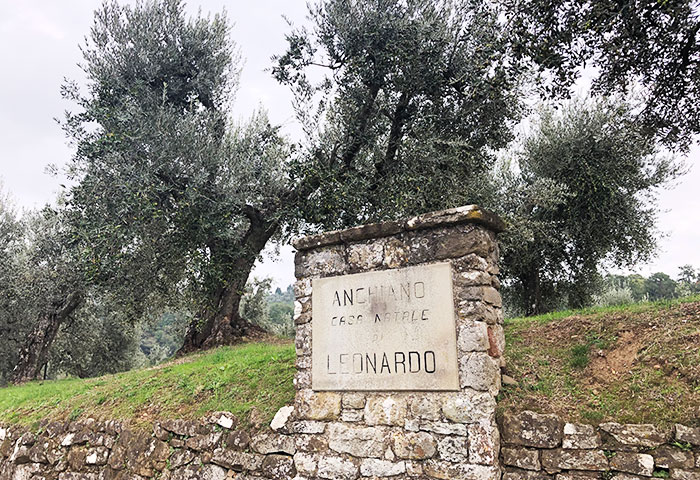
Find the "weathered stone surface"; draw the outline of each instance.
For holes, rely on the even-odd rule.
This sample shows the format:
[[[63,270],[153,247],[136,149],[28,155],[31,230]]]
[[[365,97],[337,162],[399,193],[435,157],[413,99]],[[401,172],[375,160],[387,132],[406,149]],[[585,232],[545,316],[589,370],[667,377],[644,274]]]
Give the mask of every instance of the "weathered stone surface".
[[[343,408],[361,409],[365,407],[366,401],[366,395],[361,393],[351,392],[353,393],[344,393],[342,396],[342,404]]]
[[[288,455],[293,455],[296,451],[295,441],[292,437],[284,435],[266,433],[262,432],[255,435],[252,439],[250,445],[255,452],[262,454],[275,454],[284,453]]]
[[[468,430],[466,425],[457,423],[441,422],[434,422],[424,421],[419,423],[418,430],[421,430],[435,433],[443,435],[448,435],[467,436]]]
[[[487,351],[489,348],[489,342],[487,324],[483,322],[474,322],[470,324],[460,325],[458,328],[458,338],[457,343],[460,353],[465,353],[479,351]]]
[[[322,456],[318,463],[317,473],[317,477],[332,480],[353,480],[359,477],[359,467],[355,461],[340,457]]]
[[[382,458],[385,447],[385,431],[379,427],[354,428],[341,423],[335,423],[330,425],[328,429],[329,437],[329,448],[339,453],[348,453],[357,457],[365,457]]]
[[[196,458],[195,454],[189,450],[185,449],[179,449],[171,454],[168,464],[171,469],[176,469],[189,464]]]
[[[109,457],[110,451],[107,447],[100,446],[89,448],[86,454],[85,461],[86,465],[94,465],[99,466],[106,465]]]
[[[246,470],[258,470],[262,464],[263,456],[255,454],[228,449],[218,448],[213,453],[211,461],[216,464],[229,469],[240,472]]]
[[[407,399],[394,396],[371,396],[366,402],[364,411],[365,421],[368,425],[403,425],[407,412]]]
[[[519,413],[506,412],[503,416],[501,433],[502,439],[505,444],[544,448],[554,448],[561,445],[563,434],[563,423],[558,416],[550,414],[539,414],[529,411],[524,411]]]
[[[347,249],[348,263],[351,272],[364,271],[379,267],[384,262],[384,243],[380,241],[368,242],[348,245]]]
[[[176,420],[167,420],[161,423],[161,427],[168,431],[177,435],[184,436],[192,436],[196,434],[198,425],[194,422],[183,420],[178,419]]]
[[[555,478],[543,472],[539,472],[527,470],[521,470],[513,468],[506,468],[506,469],[503,475],[502,480],[547,480]]]
[[[608,469],[608,460],[602,450],[570,450],[557,449],[553,450],[543,450],[541,453],[541,460],[542,466],[547,472],[554,473],[563,470],[589,470],[600,471]]]
[[[437,448],[439,458],[446,461],[458,463],[469,463],[469,451],[467,437],[459,437],[447,436],[438,441]]]
[[[295,259],[295,271],[297,277],[307,276],[308,277],[318,275],[322,276],[335,275],[345,273],[346,269],[345,256],[345,247],[341,245],[335,245],[307,252],[297,252]]]
[[[398,458],[416,460],[426,459],[431,457],[435,454],[437,442],[433,436],[425,432],[403,432],[399,431],[394,433],[392,437],[393,445],[393,450]]]
[[[691,470],[679,469],[670,469],[671,478],[674,480],[700,480],[700,469]]]
[[[237,420],[235,416],[229,412],[221,411],[217,412],[214,412],[207,417],[208,422],[226,429],[230,429],[237,424]]]
[[[435,421],[440,419],[440,412],[442,402],[446,396],[441,394],[421,395],[420,394],[410,398],[409,403],[409,409],[411,417],[418,419]],[[451,396],[455,394],[447,394],[447,396]]]
[[[308,390],[302,390],[297,392],[297,405],[300,417],[309,420],[334,420],[339,417],[341,409],[341,398],[340,394],[333,392],[315,392]]]
[[[343,409],[341,413],[341,420],[344,422],[348,422],[353,423],[362,421],[364,417],[364,409]]]
[[[556,475],[555,480],[591,480],[593,479],[598,480],[601,478],[601,474],[599,472],[571,471],[570,472],[562,473]],[[624,480],[641,479],[642,477],[635,476],[624,473],[620,473],[614,474],[612,478],[620,480]]]
[[[639,447],[652,448],[660,446],[670,439],[670,430],[660,428],[654,425],[642,424],[630,424],[604,423],[599,426],[600,430],[606,433],[608,438],[604,438],[604,445],[623,447]]]
[[[687,442],[691,444],[696,446],[700,446],[700,427],[693,428],[684,426],[676,423],[675,428],[675,437],[677,441],[683,442]]]
[[[294,411],[294,407],[289,405],[282,407],[277,411],[270,424],[270,428],[275,431],[279,431],[285,427],[291,416]]]
[[[318,465],[318,460],[315,455],[310,454],[302,452],[298,452],[293,456],[294,463],[298,473],[302,475],[313,476],[316,474],[316,470]]]
[[[405,462],[401,461],[397,462],[393,462],[385,460],[368,458],[363,460],[360,465],[360,471],[361,475],[369,477],[386,477],[404,474],[406,471],[406,467]]]
[[[655,461],[655,465],[662,468],[680,468],[682,469],[693,468],[694,462],[693,453],[689,451],[685,451],[670,445],[663,445],[655,449],[654,449],[652,453]]]
[[[316,434],[323,433],[326,427],[326,423],[317,421],[310,421],[301,420],[292,423],[290,427],[290,433],[305,434]]]
[[[185,443],[188,448],[195,451],[212,450],[220,441],[223,435],[219,432],[206,435],[196,435],[192,437],[187,439]]]
[[[287,480],[294,477],[296,474],[296,469],[294,465],[292,457],[289,456],[273,454],[274,455],[267,455],[262,462],[261,469],[264,478],[271,480]]]
[[[610,468],[621,472],[644,476],[651,476],[654,470],[654,459],[651,455],[628,452],[617,452],[609,459]]]
[[[539,453],[537,450],[519,447],[503,447],[501,451],[504,465],[529,470],[533,470],[537,471],[541,469],[541,466],[539,458]]]
[[[497,467],[480,465],[458,464],[448,462],[433,460],[429,460],[423,464],[423,472],[432,478],[444,480],[500,480],[500,471]]]
[[[592,425],[567,423],[564,426],[564,434],[562,444],[563,449],[592,449],[600,447],[602,443],[600,436]]]
[[[225,445],[236,450],[243,450],[247,449],[250,443],[250,437],[248,433],[239,429],[238,431],[234,431],[227,434],[225,440]]]
[[[498,457],[499,449],[499,433],[495,424],[485,423],[468,424],[470,463],[474,464],[491,465],[495,465]]]
[[[301,325],[297,325],[296,329],[295,340],[295,344],[296,354],[299,356],[304,356],[311,355],[312,336],[311,323]]]
[[[496,403],[494,397],[488,393],[473,391],[475,390],[466,390],[459,393],[453,394],[446,398],[442,406],[442,411],[446,418],[454,422],[463,423],[472,423],[484,420],[489,420],[495,411]]]
[[[167,480],[223,480],[227,478],[227,475],[225,470],[219,466],[210,464],[206,465],[196,465],[192,464],[176,469],[171,473]],[[129,476],[129,480],[137,480],[134,478]]]
[[[500,325],[490,325],[487,330],[488,338],[489,343],[488,354],[493,357],[500,357],[504,354],[505,348],[505,335],[503,327]]]
[[[308,297],[312,296],[312,289],[311,278],[306,277],[308,278],[304,278],[296,280],[293,285],[293,290],[295,298]]]
[[[474,352],[463,356],[460,360],[460,386],[463,388],[469,388],[480,391],[487,391],[493,396],[497,395],[500,389],[500,366],[496,360],[484,352]]]

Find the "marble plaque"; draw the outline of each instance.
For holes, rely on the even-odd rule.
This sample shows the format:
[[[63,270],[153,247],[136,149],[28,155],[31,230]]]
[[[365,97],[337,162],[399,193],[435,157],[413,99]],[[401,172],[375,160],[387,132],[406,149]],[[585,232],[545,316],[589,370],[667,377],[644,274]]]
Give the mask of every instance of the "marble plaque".
[[[410,390],[459,390],[459,384],[451,266],[448,262],[413,267],[316,279],[312,279],[312,389],[317,390],[362,390],[367,391]]]

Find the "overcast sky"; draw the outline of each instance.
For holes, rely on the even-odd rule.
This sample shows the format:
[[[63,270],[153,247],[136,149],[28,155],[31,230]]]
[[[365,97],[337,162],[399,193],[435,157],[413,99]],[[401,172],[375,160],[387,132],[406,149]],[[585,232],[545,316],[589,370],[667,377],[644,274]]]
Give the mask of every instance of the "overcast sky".
[[[64,165],[72,152],[55,120],[69,105],[60,98],[59,89],[64,77],[82,81],[82,75],[76,64],[81,60],[79,48],[92,23],[93,10],[101,3],[95,0],[53,1],[49,0],[0,0],[0,64],[3,68],[0,77],[0,180],[19,208],[36,208],[54,199],[63,180],[49,175],[44,171],[48,164]],[[284,34],[289,28],[283,16],[298,24],[304,21],[306,9],[304,0],[268,0],[248,1],[190,0],[187,7],[189,11],[218,12],[225,7],[234,25],[232,36],[240,48],[245,62],[235,105],[236,116],[247,118],[260,104],[268,110],[272,121],[282,125],[288,134],[294,136],[299,130],[293,117],[290,96],[286,88],[278,85],[266,71],[270,66],[270,56],[284,51]],[[664,234],[658,258],[651,264],[637,270],[644,275],[660,270],[676,276],[678,266],[689,263],[700,267],[700,222],[696,222],[700,208],[700,165],[700,148],[694,147],[687,160],[692,169],[673,190],[661,192],[659,226]],[[277,260],[270,258],[256,267],[255,276],[273,276],[276,285],[284,287],[293,281],[293,256],[291,247],[284,246]]]

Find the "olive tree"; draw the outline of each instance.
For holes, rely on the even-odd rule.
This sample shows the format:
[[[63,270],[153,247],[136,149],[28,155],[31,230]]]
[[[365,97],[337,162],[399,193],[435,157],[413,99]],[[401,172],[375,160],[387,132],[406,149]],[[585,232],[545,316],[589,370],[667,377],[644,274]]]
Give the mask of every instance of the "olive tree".
[[[638,126],[632,105],[619,100],[600,98],[592,101],[574,101],[560,110],[543,109],[515,162],[517,166],[503,169],[502,211],[512,226],[503,237],[503,271],[506,282],[524,314],[534,314],[553,309],[562,297],[570,308],[589,305],[599,277],[599,268],[604,264],[627,268],[649,259],[655,250],[658,234],[655,227],[657,218],[656,193],[684,171],[672,157],[661,155],[658,146]]]

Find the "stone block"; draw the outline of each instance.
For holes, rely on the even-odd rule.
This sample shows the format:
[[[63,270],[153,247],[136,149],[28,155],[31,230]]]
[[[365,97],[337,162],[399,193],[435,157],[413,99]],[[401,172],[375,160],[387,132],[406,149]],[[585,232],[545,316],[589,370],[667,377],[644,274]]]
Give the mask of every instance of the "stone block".
[[[302,452],[297,452],[293,457],[294,462],[297,472],[302,475],[313,476],[316,474],[316,470],[318,465],[318,458],[314,455]]]
[[[446,435],[467,436],[468,432],[466,425],[460,423],[440,422],[423,421],[419,423],[418,430],[426,431],[442,435]]]
[[[344,245],[334,245],[311,251],[303,252],[297,252],[295,259],[295,274],[297,278],[305,277],[337,275],[346,273],[345,250]]]
[[[599,448],[602,444],[600,436],[592,425],[567,423],[564,426],[564,432],[562,446],[565,449],[590,449]]]
[[[393,396],[370,396],[366,402],[364,412],[365,422],[369,425],[403,425],[407,414],[407,402],[405,398]]]
[[[656,467],[665,468],[678,468],[682,469],[693,468],[694,462],[693,453],[689,451],[685,451],[671,445],[662,445],[651,452],[653,455]]]
[[[563,438],[563,422],[558,416],[551,414],[539,414],[529,411],[525,411],[518,413],[506,412],[503,416],[501,433],[503,442],[507,444],[532,447],[545,448],[554,448],[560,446]]]
[[[317,475],[320,478],[332,480],[353,480],[359,477],[359,467],[356,461],[340,457],[322,456],[318,462]]]
[[[503,327],[497,324],[495,325],[490,325],[487,330],[489,343],[488,354],[492,357],[502,357],[505,350],[505,335]]]
[[[520,447],[504,447],[501,451],[504,465],[515,467],[527,470],[539,471],[541,468],[539,457],[539,453],[537,450]]]
[[[366,394],[357,393],[353,392],[354,393],[344,393],[342,397],[342,404],[343,408],[347,408],[360,409],[364,408],[366,403]]]
[[[340,394],[333,392],[314,392],[310,390],[301,390],[297,392],[297,404],[295,408],[299,413],[300,419],[317,420],[335,420],[340,416],[341,406],[341,398]]]
[[[456,463],[469,463],[469,445],[466,437],[446,436],[437,442],[438,457],[443,460]]]
[[[523,470],[512,468],[506,468],[506,469],[503,475],[502,480],[547,480],[555,478],[549,475],[544,472],[540,472],[528,470]]]
[[[371,477],[389,477],[397,475],[403,475],[406,471],[406,465],[404,461],[394,462],[384,460],[369,458],[362,460],[360,467],[360,472],[362,476]]]
[[[499,362],[484,352],[474,352],[470,354],[462,356],[459,361],[460,365],[460,384],[461,388],[469,388],[480,391],[486,391],[495,397],[500,389],[501,374]]]
[[[285,428],[290,418],[294,411],[294,407],[289,405],[282,407],[277,411],[270,424],[270,428],[274,431],[279,431]]]
[[[647,476],[647,477],[651,476],[654,470],[654,459],[651,455],[628,452],[617,452],[609,459],[610,469],[626,473],[630,473],[636,475]]]
[[[457,344],[460,354],[471,352],[486,352],[489,348],[489,340],[487,323],[482,322],[474,322],[458,326],[458,333]]]
[[[413,418],[427,420],[435,421],[440,419],[441,400],[447,396],[439,394],[431,394],[429,395],[418,395],[414,396],[409,399],[409,408],[410,414]]]
[[[674,480],[700,480],[700,469],[689,470],[683,469],[670,469],[670,473],[671,477],[670,478]]]
[[[470,463],[474,464],[491,465],[496,465],[499,452],[499,433],[495,424],[485,423],[468,424]]]
[[[676,423],[675,428],[675,439],[681,442],[686,442],[696,446],[700,446],[700,427],[693,428],[684,426]]]
[[[275,454],[271,455],[267,455],[262,462],[261,469],[262,473],[267,480],[287,480],[294,477],[296,474],[296,469],[292,457],[284,455],[278,455]]]
[[[670,429],[663,429],[654,425],[646,424],[632,424],[604,423],[598,426],[603,433],[603,446],[619,449],[652,448],[660,446],[670,440],[671,434]]]
[[[296,452],[295,440],[289,436],[273,433],[262,432],[253,436],[250,443],[252,450],[261,454],[281,454],[294,455]]]
[[[386,445],[386,433],[384,429],[380,427],[351,427],[341,423],[333,423],[328,427],[329,443],[329,448],[338,453],[347,453],[357,457],[365,457],[380,458],[383,456]]]
[[[550,473],[556,473],[562,470],[604,471],[608,469],[608,460],[602,450],[571,450],[555,449],[553,450],[544,450],[541,454],[541,461],[543,469]]]
[[[212,462],[223,467],[239,472],[244,471],[253,471],[257,470],[261,467],[264,456],[250,453],[221,448],[218,448],[214,450],[211,461]]]
[[[449,462],[434,460],[429,460],[423,464],[423,473],[430,477],[445,480],[500,480],[501,474],[499,467],[481,465],[457,464]]]
[[[364,271],[374,269],[382,265],[384,258],[384,241],[371,241],[348,245],[347,252],[348,263],[351,272]]]
[[[424,432],[413,432],[397,431],[392,435],[393,450],[397,457],[402,459],[421,460],[435,456],[437,443],[434,437],[428,433]]]
[[[496,407],[496,403],[494,397],[488,393],[471,390],[465,390],[459,393],[453,394],[447,397],[442,405],[442,411],[444,416],[449,420],[460,423],[474,423],[479,421],[490,420]]]

